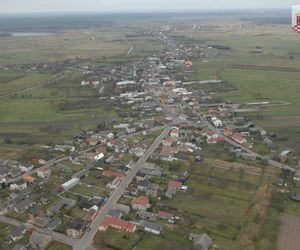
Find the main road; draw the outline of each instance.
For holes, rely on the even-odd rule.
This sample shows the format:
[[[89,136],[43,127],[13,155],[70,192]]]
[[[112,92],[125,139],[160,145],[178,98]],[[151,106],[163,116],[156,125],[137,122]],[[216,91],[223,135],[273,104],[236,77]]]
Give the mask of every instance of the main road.
[[[100,213],[98,215],[94,220],[90,226],[90,230],[85,233],[81,239],[74,241],[73,246],[73,250],[83,250],[87,249],[92,245],[93,239],[97,232],[100,224],[104,219],[107,215],[110,209],[111,210],[123,194],[125,190],[133,180],[136,175],[140,169],[158,147],[162,141],[169,133],[171,129],[171,126],[166,126],[162,133],[158,136],[152,144],[147,150],[141,158],[137,161],[135,165],[127,174],[123,180],[108,199],[105,205],[101,209]]]

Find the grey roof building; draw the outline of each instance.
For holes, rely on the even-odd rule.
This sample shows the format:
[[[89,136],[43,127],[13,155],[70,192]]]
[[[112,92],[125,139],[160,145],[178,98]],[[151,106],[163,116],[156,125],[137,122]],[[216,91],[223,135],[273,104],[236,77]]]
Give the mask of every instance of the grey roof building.
[[[213,244],[213,240],[206,234],[196,234],[190,233],[189,238],[189,239],[193,241],[193,244],[195,249],[204,250],[208,250],[211,245]]]
[[[41,233],[34,231],[31,236],[30,239],[30,243],[32,247],[32,248],[42,250],[46,249],[51,242],[53,238],[51,236]]]

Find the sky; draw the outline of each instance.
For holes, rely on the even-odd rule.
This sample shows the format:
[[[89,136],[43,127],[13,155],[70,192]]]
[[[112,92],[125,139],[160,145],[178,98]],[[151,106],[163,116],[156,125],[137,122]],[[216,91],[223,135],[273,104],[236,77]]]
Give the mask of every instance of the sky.
[[[300,0],[223,0],[0,0],[0,13],[21,13],[44,12],[109,12],[159,11],[176,10],[174,11],[185,10],[196,10],[219,9],[234,9],[273,8],[289,8],[294,4],[300,4]]]

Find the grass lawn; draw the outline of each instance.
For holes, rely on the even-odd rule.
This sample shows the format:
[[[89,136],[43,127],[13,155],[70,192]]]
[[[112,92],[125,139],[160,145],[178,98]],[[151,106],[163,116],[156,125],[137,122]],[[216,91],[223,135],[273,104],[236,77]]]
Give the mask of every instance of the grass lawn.
[[[98,232],[96,236],[95,237],[95,242],[94,246],[98,249],[103,249],[104,246],[109,247],[115,249],[126,250],[133,249],[133,248],[143,235],[143,232],[136,232],[132,234],[110,228],[105,232]]]
[[[21,88],[28,87],[26,86],[31,86],[35,84],[46,80],[50,78],[52,76],[49,74],[45,74],[31,73],[24,76],[22,76],[14,80],[7,82],[2,83],[0,80],[0,84],[1,88],[0,94],[1,94],[15,90]],[[19,74],[17,72],[16,76],[17,78]],[[0,76],[1,78],[1,73]]]
[[[57,241],[53,241],[48,247],[47,250],[70,250],[73,248],[69,246],[64,244]]]
[[[190,232],[199,233],[207,233],[214,239],[216,244],[224,247],[227,249],[241,249],[242,243],[239,239],[241,231],[248,219],[246,213],[253,201],[255,193],[260,182],[260,176],[251,175],[228,170],[214,168],[210,168],[204,165],[194,168],[189,179],[185,184],[189,186],[188,192],[179,191],[173,199],[166,201],[166,206],[173,209],[178,216],[182,217],[185,221],[181,224],[175,226],[171,229],[167,229],[166,238],[171,239],[186,246],[191,243],[187,240],[187,236]]]

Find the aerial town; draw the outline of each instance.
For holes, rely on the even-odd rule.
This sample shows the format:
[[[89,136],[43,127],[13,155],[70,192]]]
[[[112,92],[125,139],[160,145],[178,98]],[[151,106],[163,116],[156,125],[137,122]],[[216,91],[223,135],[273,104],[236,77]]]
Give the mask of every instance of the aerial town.
[[[193,0],[181,1],[145,1],[127,0],[96,1],[62,0],[42,1],[1,0],[0,8],[0,250],[213,250],[298,250],[300,241],[300,55],[299,51],[300,5],[288,9],[275,9],[288,4],[283,5],[265,6],[254,1],[239,3],[242,10],[229,9],[228,0],[220,0],[220,7],[210,1]],[[249,10],[249,6],[268,7],[262,10]],[[203,11],[206,7],[214,9],[221,7],[225,10]],[[112,6],[106,14],[105,5]],[[152,13],[151,5],[159,11]],[[141,11],[135,12],[140,5]],[[181,10],[187,6],[187,12]]]
[[[190,173],[192,166],[200,166],[210,152],[210,146],[219,146],[232,160],[239,159],[277,168],[284,174],[277,181],[279,186],[283,191],[287,187],[286,176],[292,175],[294,180],[300,181],[300,169],[299,156],[293,155],[290,149],[278,151],[274,139],[277,135],[270,133],[258,124],[242,116],[242,113],[273,103],[262,102],[241,104],[215,101],[213,92],[203,86],[222,84],[222,79],[200,79],[193,81],[185,81],[192,70],[193,60],[208,60],[219,55],[219,48],[212,46],[205,47],[197,44],[180,43],[165,33],[170,27],[163,27],[145,34],[164,44],[166,49],[141,61],[131,62],[118,66],[99,68],[90,65],[74,68],[86,78],[77,84],[82,88],[91,88],[100,95],[101,99],[110,102],[124,118],[101,124],[95,129],[82,129],[62,145],[40,145],[40,153],[41,157],[33,164],[5,159],[0,160],[1,193],[0,222],[13,226],[5,241],[7,245],[18,243],[14,249],[27,249],[28,244],[34,249],[46,249],[52,241],[58,241],[79,250],[86,249],[93,244],[95,236],[114,230],[122,231],[133,235],[141,231],[161,237],[168,234],[167,228],[175,228],[187,223],[189,219],[185,213],[173,206],[172,200],[180,194],[188,195],[193,191],[190,180]],[[214,239],[210,232],[197,233],[188,229],[183,232],[185,238],[196,249],[224,249],[221,242]],[[114,91],[106,96],[105,86],[107,82],[114,82]],[[264,155],[256,152],[255,145],[264,145],[269,151]],[[300,194],[293,193],[291,198],[300,201]],[[241,172],[233,163],[230,170]],[[30,232],[29,242],[21,241]],[[242,170],[255,172],[255,169]]]

